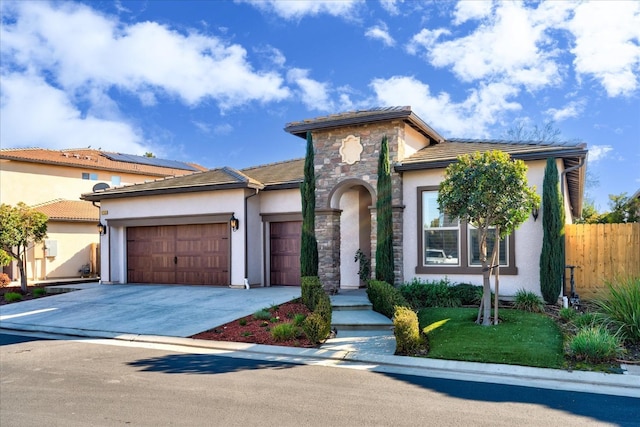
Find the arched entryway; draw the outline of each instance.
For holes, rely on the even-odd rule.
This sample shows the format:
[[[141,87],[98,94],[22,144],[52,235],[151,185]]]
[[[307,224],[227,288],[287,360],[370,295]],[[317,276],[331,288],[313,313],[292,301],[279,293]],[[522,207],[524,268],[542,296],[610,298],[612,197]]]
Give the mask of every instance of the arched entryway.
[[[341,212],[339,224],[340,230],[340,270],[340,289],[355,289],[365,285],[359,279],[359,264],[355,260],[356,253],[359,249],[371,260],[372,248],[371,242],[372,230],[371,207],[375,205],[375,193],[371,185],[359,179],[348,179],[338,184],[333,190],[329,200],[331,209],[337,209]]]

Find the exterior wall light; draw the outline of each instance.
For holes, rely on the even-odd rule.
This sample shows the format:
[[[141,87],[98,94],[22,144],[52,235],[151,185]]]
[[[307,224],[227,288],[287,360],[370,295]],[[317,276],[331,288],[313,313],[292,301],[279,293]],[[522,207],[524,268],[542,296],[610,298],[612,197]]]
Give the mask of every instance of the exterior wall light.
[[[239,221],[235,216],[233,213],[230,219],[230,226],[232,230],[234,232],[238,230],[239,226]]]
[[[106,235],[107,233],[107,226],[99,222],[97,226],[100,235]]]
[[[534,207],[532,210],[532,214],[534,221],[534,223],[537,219],[539,215],[539,209],[538,207]]]

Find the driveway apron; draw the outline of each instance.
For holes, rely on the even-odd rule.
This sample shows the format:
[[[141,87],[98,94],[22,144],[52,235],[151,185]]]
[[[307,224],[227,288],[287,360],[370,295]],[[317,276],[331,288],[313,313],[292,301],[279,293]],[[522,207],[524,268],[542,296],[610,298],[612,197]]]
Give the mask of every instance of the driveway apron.
[[[126,334],[159,335],[177,337],[187,337],[213,328],[253,313],[257,310],[289,301],[300,296],[300,287],[272,287],[245,289],[236,289],[213,287],[150,285],[94,285],[83,289],[44,298],[0,306],[0,327],[8,329],[29,330],[64,333],[83,336],[89,335],[93,332],[101,332],[100,336]]]

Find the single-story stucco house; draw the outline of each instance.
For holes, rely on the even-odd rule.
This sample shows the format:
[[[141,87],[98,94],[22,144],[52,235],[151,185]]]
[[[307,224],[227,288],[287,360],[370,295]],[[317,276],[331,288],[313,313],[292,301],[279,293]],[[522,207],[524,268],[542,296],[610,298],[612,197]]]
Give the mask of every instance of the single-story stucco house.
[[[316,232],[319,254],[319,275],[326,288],[352,289],[361,286],[355,255],[358,250],[375,259],[376,239],[376,190],[379,150],[383,136],[388,138],[392,170],[393,228],[396,284],[416,279],[437,279],[446,277],[453,282],[482,283],[476,234],[472,228],[440,213],[436,201],[438,185],[443,178],[444,168],[461,154],[500,149],[528,165],[528,180],[541,194],[546,158],[555,158],[560,175],[567,222],[580,215],[585,177],[586,144],[579,143],[514,142],[487,140],[445,139],[407,107],[391,107],[331,115],[287,124],[284,130],[303,139],[309,131],[313,135],[316,186]],[[302,219],[300,185],[303,179],[304,158],[237,170],[228,167],[84,194],[82,199],[100,203],[101,222],[107,227],[102,237],[102,280],[107,283],[142,283],[267,286],[300,284],[299,250]],[[543,235],[541,218],[532,215],[514,234],[501,243],[500,255],[501,295],[508,296],[523,288],[539,293],[539,259]]]

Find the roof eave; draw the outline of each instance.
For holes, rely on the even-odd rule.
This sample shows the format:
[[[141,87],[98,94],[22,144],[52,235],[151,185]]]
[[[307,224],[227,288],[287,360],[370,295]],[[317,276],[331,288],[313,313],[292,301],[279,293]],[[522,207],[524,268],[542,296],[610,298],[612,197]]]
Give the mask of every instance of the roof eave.
[[[338,117],[332,120],[320,121],[312,121],[305,123],[300,123],[287,126],[283,129],[287,132],[304,139],[306,136],[307,131],[322,130],[340,127],[365,124],[398,119],[402,119],[415,129],[420,132],[439,143],[444,141],[444,138],[409,109],[382,111],[381,112],[364,116]]]
[[[243,183],[211,184],[195,186],[187,186],[151,189],[146,189],[127,191],[122,191],[100,192],[82,194],[80,199],[90,201],[98,201],[110,199],[117,199],[135,197],[158,195],[189,193],[210,191],[217,190],[224,190],[250,188],[262,189],[264,186],[251,183],[241,182]]]

